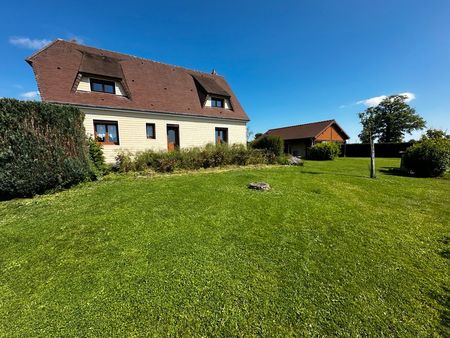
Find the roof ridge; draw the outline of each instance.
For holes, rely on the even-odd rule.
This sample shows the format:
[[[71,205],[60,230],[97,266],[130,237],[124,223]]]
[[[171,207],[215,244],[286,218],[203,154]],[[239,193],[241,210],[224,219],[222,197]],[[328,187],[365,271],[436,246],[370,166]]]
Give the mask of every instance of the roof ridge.
[[[328,119],[330,120],[325,120],[313,122],[306,123],[294,125],[284,127],[272,128],[267,131],[269,131],[273,130],[282,129],[291,128],[301,126],[313,124],[317,124],[327,122],[332,122],[332,121],[336,122],[336,120],[334,119]]]
[[[74,41],[66,40],[58,38],[59,39],[57,39],[50,44],[52,44],[58,41],[61,41],[66,43],[75,44],[75,45],[89,48],[101,51],[117,54],[122,55],[136,59],[159,64],[166,66],[182,69],[182,70],[194,72],[210,76],[215,76],[219,77],[224,78],[224,76],[217,74],[213,74],[198,70],[171,64],[153,60],[142,57],[137,56],[121,52],[118,52],[101,48],[91,46],[83,44],[78,43]],[[34,53],[37,54],[38,52]]]

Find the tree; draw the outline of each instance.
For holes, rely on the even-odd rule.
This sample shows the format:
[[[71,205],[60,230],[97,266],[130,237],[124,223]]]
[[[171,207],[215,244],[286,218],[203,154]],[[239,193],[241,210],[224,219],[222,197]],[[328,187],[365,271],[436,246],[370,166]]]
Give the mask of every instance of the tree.
[[[250,138],[251,139],[253,135],[253,131],[251,131],[251,130],[247,128],[246,137],[247,135],[247,142],[250,142]]]
[[[402,142],[405,133],[410,133],[415,130],[422,129],[425,127],[425,120],[417,114],[414,108],[410,107],[406,102],[407,97],[403,95],[393,95],[386,98],[377,106],[368,108],[365,112],[359,113],[359,117],[361,121],[363,128],[359,136],[362,142],[366,143],[370,142],[370,134],[381,143]]]
[[[425,134],[421,138],[421,140],[432,139],[445,139],[450,140],[450,135],[446,133],[447,132],[439,129],[428,129]]]
[[[374,140],[376,136],[374,132],[375,118],[375,112],[372,108],[368,108],[365,112],[359,114],[360,119],[363,126],[363,131],[360,135],[361,140],[363,140],[361,136],[364,132],[363,138],[364,137],[366,143],[370,143],[370,155],[371,159],[370,164],[370,178],[376,178],[375,163],[375,151]]]
[[[262,136],[264,134],[262,133],[256,133],[255,135],[255,139],[256,139]]]

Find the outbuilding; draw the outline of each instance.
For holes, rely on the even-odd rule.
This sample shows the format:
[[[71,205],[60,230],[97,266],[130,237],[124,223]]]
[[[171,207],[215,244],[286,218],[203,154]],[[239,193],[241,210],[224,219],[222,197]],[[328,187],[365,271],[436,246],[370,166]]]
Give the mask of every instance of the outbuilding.
[[[280,137],[284,140],[285,148],[285,152],[296,156],[307,157],[308,148],[317,143],[324,142],[335,142],[344,144],[350,138],[334,119],[333,120],[329,120],[310,123],[291,126],[272,129],[268,130],[265,134],[270,135],[275,135]]]

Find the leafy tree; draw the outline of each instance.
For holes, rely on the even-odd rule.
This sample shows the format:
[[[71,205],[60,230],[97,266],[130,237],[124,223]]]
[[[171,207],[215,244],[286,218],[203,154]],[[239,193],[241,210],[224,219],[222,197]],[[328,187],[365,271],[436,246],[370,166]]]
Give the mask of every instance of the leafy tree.
[[[369,143],[371,135],[375,140],[377,138],[379,143],[402,142],[405,133],[410,133],[415,130],[422,129],[425,127],[425,120],[417,114],[414,108],[410,107],[405,101],[407,97],[403,95],[393,95],[386,98],[377,106],[366,109],[367,110],[358,114],[364,130],[358,135],[362,142]]]
[[[421,140],[432,139],[445,139],[450,140],[450,135],[445,132],[445,131],[438,129],[428,129],[425,134],[425,135],[422,136]]]
[[[255,135],[255,139],[259,138],[259,137],[263,136],[263,133],[256,133]]]

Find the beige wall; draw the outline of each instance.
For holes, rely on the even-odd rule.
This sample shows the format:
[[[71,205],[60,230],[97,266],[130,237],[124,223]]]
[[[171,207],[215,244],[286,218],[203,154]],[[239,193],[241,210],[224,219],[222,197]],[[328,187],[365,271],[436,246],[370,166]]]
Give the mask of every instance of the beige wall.
[[[186,148],[198,146],[203,146],[209,143],[215,143],[215,127],[228,128],[228,138],[229,144],[246,144],[247,139],[246,136],[247,130],[245,121],[239,121],[179,116],[164,114],[131,112],[108,110],[100,110],[88,108],[81,108],[85,114],[85,127],[88,135],[94,135],[94,120],[118,121],[119,139],[120,145],[103,145],[104,153],[108,162],[113,162],[116,155],[119,150],[128,150],[134,153],[140,151],[149,149],[156,150],[167,150],[167,135],[166,130],[167,124],[179,124],[180,148]],[[155,123],[155,129],[156,139],[146,139],[146,123]]]

